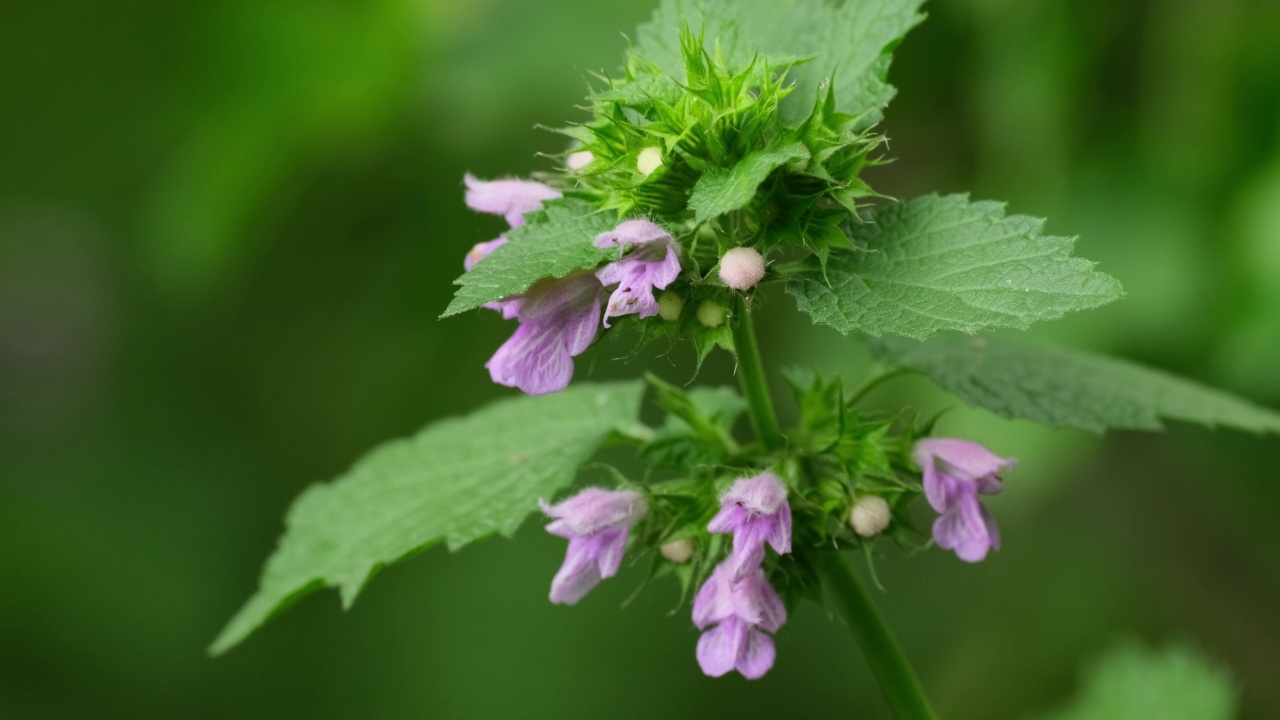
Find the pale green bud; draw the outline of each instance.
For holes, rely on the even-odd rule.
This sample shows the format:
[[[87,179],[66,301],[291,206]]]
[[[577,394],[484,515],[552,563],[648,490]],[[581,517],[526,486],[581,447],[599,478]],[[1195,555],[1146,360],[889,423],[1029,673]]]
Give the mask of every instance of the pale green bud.
[[[728,314],[727,308],[718,302],[712,299],[706,299],[698,307],[696,313],[697,318],[701,324],[708,328],[715,328],[723,325],[727,318]]]
[[[687,539],[682,539],[663,544],[660,548],[660,552],[664,558],[671,562],[678,564],[682,564],[688,562],[692,557],[695,551],[695,547],[691,540]]]
[[[683,309],[684,303],[683,299],[677,294],[671,291],[665,291],[657,299],[659,307],[658,315],[664,320],[671,322],[677,321]]]

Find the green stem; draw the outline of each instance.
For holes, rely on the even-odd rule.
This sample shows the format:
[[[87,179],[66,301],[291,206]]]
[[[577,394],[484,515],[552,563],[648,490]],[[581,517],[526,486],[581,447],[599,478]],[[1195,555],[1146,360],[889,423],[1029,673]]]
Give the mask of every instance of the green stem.
[[[738,360],[738,372],[741,385],[748,404],[749,415],[758,437],[767,449],[774,450],[783,447],[784,441],[768,390],[761,357],[755,336],[752,317],[743,300],[739,298],[736,304],[736,311],[731,321],[734,344]]]
[[[835,604],[848,623],[875,675],[894,715],[899,720],[934,720],[935,716],[921,686],[900,646],[861,583],[848,564],[837,553],[831,553],[823,573],[823,583]]]

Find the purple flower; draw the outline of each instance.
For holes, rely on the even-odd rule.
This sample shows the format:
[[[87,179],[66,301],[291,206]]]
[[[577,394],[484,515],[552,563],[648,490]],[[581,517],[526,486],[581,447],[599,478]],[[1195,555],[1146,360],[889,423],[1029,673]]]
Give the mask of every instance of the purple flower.
[[[556,505],[550,505],[540,500],[539,505],[543,512],[555,520],[545,527],[549,533],[569,539],[565,560],[552,582],[550,600],[557,604],[575,604],[604,578],[612,577],[618,570],[624,553],[631,524],[647,512],[647,505],[639,493],[631,491],[612,491],[596,488],[588,488]]]
[[[925,439],[914,444],[913,457],[923,471],[923,486],[930,505],[941,514],[933,526],[933,536],[940,547],[954,550],[959,558],[970,563],[983,560],[991,548],[1000,549],[999,531],[993,517],[977,498],[979,494],[995,495],[1002,490],[1002,481],[998,474],[1003,469],[1015,467],[1017,461],[998,457],[977,443],[955,439]]]
[[[580,273],[561,279],[546,279],[536,282],[524,295],[503,301],[502,310],[505,317],[516,317],[520,323],[518,329],[498,350],[486,364],[495,383],[519,389],[530,395],[541,395],[560,391],[569,385],[574,369],[572,358],[584,352],[595,338],[601,312],[599,300],[602,286],[591,273]]]
[[[664,289],[679,276],[681,269],[673,238],[667,230],[645,218],[624,221],[611,231],[597,235],[595,245],[601,248],[639,246],[621,259],[603,267],[595,274],[604,286],[618,284],[617,288],[610,297],[604,317],[604,326],[609,327],[609,318],[635,313],[642,319],[658,314],[659,306],[654,296],[654,289]]]
[[[733,532],[733,552],[729,562],[732,567],[732,577],[735,581],[760,566],[764,558],[766,541],[779,554],[790,553],[791,547],[792,517],[787,499],[787,489],[776,475],[766,472],[754,477],[739,479],[721,499],[722,508],[707,526],[709,531],[715,533]]]
[[[492,181],[482,181],[468,174],[464,178],[467,189],[466,194],[466,204],[472,209],[483,213],[503,215],[511,227],[518,227],[524,224],[524,214],[540,209],[544,201],[560,198],[561,193],[541,183],[518,179],[507,179]]]
[[[707,676],[719,677],[734,669],[749,679],[758,679],[772,667],[776,654],[774,642],[769,633],[776,633],[786,621],[786,609],[776,592],[768,582],[761,568],[755,566],[737,580],[733,578],[732,561],[728,560],[718,565],[696,596],[693,607],[693,620],[697,628],[702,630],[715,623],[714,628],[703,633],[697,645],[697,660]]]

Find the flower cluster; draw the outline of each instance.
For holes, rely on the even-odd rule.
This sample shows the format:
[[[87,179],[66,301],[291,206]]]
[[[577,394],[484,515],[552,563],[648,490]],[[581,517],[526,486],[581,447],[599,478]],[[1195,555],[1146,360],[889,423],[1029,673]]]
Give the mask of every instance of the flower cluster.
[[[763,572],[766,542],[780,555],[791,552],[792,517],[785,486],[776,475],[766,472],[754,477],[739,479],[721,499],[722,508],[707,526],[713,533],[733,533],[732,555],[720,563],[698,593],[693,606],[693,622],[703,633],[698,643],[697,658],[704,673],[715,678],[735,669],[747,679],[758,679],[772,667],[776,653],[772,637],[786,621],[785,607]]]
[[[766,577],[763,564],[766,543],[781,555],[791,552],[791,514],[786,487],[776,475],[767,472],[753,477],[739,479],[721,498],[721,510],[707,526],[708,532],[733,534],[733,552],[716,566],[695,597],[692,614],[694,625],[704,631],[697,645],[696,657],[705,674],[717,677],[735,669],[750,680],[761,677],[772,667],[776,653],[772,637],[786,621],[786,608]],[[553,521],[545,529],[569,540],[565,559],[551,585],[550,600],[558,604],[576,604],[604,578],[612,577],[619,569],[632,525],[649,511],[644,498],[635,491],[588,488],[554,506],[542,501],[541,508]],[[664,544],[660,551],[670,563],[688,563],[695,549],[687,539]]]
[[[643,319],[659,314],[659,305],[653,291],[666,289],[681,273],[678,246],[669,231],[646,219],[631,219],[596,237],[596,247],[630,249],[629,253],[594,272],[582,271],[560,278],[546,278],[535,283],[523,293],[485,305],[503,313],[504,318],[518,320],[519,327],[486,364],[495,383],[519,389],[532,396],[557,392],[567,387],[574,373],[573,358],[584,352],[594,342],[602,319],[600,300],[605,288],[616,286],[603,313],[603,327],[609,328],[611,318],[634,314]],[[540,209],[544,201],[560,197],[560,193],[539,182],[515,179],[484,182],[467,175],[467,205],[476,211],[503,215],[513,228],[523,225],[525,213]],[[510,241],[505,236],[475,245],[463,261],[468,273],[480,262]]]

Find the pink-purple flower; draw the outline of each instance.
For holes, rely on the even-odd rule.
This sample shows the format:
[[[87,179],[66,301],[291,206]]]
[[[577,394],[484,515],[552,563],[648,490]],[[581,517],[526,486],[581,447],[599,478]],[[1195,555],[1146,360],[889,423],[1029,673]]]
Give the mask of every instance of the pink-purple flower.
[[[545,201],[562,197],[561,193],[539,182],[519,179],[504,179],[492,181],[482,181],[467,173],[464,179],[467,188],[465,200],[468,207],[479,212],[504,216],[510,226],[514,228],[524,225],[524,214],[540,209]]]
[[[787,619],[785,607],[758,565],[735,580],[731,560],[726,560],[716,567],[695,598],[693,609],[693,621],[698,629],[705,630],[697,643],[697,659],[704,673],[715,678],[736,670],[748,679],[758,679],[772,667],[776,656],[774,641],[770,634],[778,631]]]
[[[502,301],[503,316],[518,318],[518,329],[497,351],[486,364],[495,383],[519,389],[530,395],[540,395],[558,392],[568,386],[574,371],[573,358],[585,351],[594,340],[600,320],[600,297],[603,287],[593,274],[584,272],[562,278],[538,280],[524,295]]]
[[[554,520],[545,528],[552,534],[568,539],[569,543],[564,562],[553,580],[550,593],[551,602],[559,604],[575,604],[602,580],[617,573],[625,550],[631,524],[647,512],[647,506],[640,493],[626,490],[613,491],[596,488],[588,488],[556,505],[539,502],[542,511]]]
[[[1016,461],[998,457],[979,444],[962,439],[923,439],[914,444],[913,457],[922,470],[924,491],[931,506],[940,514],[933,526],[933,537],[939,546],[956,552],[959,558],[968,562],[978,562],[985,558],[990,549],[1000,549],[999,531],[994,519],[978,498],[979,494],[994,495],[1002,490],[1003,482],[998,473],[1016,465]]]
[[[709,531],[715,533],[733,533],[733,550],[730,562],[732,578],[736,580],[761,565],[765,554],[765,543],[770,544],[778,554],[790,553],[791,547],[792,519],[785,486],[777,476],[768,471],[756,476],[739,479],[721,499],[722,508],[707,526]]]
[[[632,251],[622,258],[601,268],[596,275],[605,286],[617,285],[608,302],[603,325],[609,327],[609,318],[635,313],[642,319],[658,315],[659,307],[653,291],[664,289],[679,276],[681,268],[674,240],[668,231],[647,219],[633,219],[621,223],[615,229],[596,236],[595,245],[601,248],[636,246]]]

